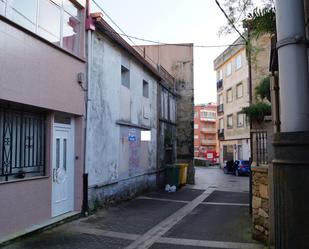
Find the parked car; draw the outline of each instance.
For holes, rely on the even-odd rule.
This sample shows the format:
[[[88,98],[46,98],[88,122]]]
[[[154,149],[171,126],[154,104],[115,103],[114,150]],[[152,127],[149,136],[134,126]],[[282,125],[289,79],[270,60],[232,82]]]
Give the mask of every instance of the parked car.
[[[249,175],[250,173],[250,162],[247,160],[234,160],[236,161],[231,160],[229,161],[227,161],[223,169],[224,173],[227,174],[231,173],[237,175],[235,176],[244,175]]]
[[[198,156],[204,158],[209,161],[211,165],[217,164],[218,160],[218,155],[216,151],[214,150],[207,150],[205,151],[200,151]]]

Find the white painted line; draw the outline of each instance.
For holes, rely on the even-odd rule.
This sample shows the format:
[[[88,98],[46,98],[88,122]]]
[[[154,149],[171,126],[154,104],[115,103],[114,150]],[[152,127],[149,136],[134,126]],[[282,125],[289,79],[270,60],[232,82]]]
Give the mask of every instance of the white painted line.
[[[164,201],[170,202],[183,203],[190,203],[190,201],[177,200],[171,199],[159,198],[143,196],[141,196],[136,199],[139,199],[153,200]],[[205,205],[218,205],[235,206],[249,206],[249,204],[243,203],[229,203],[211,202],[203,202],[200,204]]]
[[[70,228],[70,230],[79,233],[89,234],[93,235],[110,237],[115,238],[125,239],[129,240],[133,240],[133,241],[139,238],[141,235],[132,234],[119,232],[109,231],[97,228],[81,227],[76,227]]]
[[[249,243],[227,242],[220,241],[216,241],[196,240],[188,239],[168,238],[160,238],[156,241],[160,243],[179,245],[184,245],[200,247],[211,247],[215,248],[236,249],[262,249],[265,247],[261,244]]]
[[[173,199],[157,198],[153,197],[141,196],[136,199],[139,199],[154,200],[162,201],[173,202],[182,203],[186,203],[186,204],[190,202],[190,201],[175,200]]]
[[[249,207],[249,204],[241,203],[227,203],[211,202],[203,202],[200,204],[207,205],[218,205],[233,206],[244,206]]]
[[[175,225],[188,214],[208,197],[214,190],[215,189],[208,189],[205,191],[199,196],[177,211],[173,214],[168,217],[147,232],[132,243],[124,249],[146,249],[150,247],[163,235],[171,228]]]

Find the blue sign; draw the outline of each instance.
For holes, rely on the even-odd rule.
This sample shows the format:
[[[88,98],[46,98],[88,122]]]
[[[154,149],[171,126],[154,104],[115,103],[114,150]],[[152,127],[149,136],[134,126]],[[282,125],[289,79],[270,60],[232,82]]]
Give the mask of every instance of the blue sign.
[[[136,136],[134,135],[129,135],[128,137],[128,141],[131,142],[135,142],[136,140]]]

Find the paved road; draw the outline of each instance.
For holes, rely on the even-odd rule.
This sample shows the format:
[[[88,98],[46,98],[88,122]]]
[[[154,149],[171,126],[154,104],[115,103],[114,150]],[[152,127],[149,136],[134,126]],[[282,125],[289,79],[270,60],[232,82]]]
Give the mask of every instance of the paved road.
[[[231,248],[256,249],[264,247],[251,239],[250,228],[251,224],[248,209],[248,177],[238,177],[230,175],[224,175],[220,169],[196,168],[196,185],[185,187],[175,193],[166,193],[162,191],[150,193],[107,210],[103,210],[87,218],[78,220],[27,238],[4,247],[3,249],[132,249],[198,249]]]

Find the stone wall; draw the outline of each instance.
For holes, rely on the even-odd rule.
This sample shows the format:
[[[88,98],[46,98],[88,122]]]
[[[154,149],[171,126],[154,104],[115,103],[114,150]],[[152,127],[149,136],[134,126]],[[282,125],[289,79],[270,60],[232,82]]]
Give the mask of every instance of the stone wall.
[[[260,166],[258,167],[252,166],[252,220],[253,226],[252,231],[254,239],[261,241],[268,245],[269,239],[270,228],[269,219],[270,206],[269,197],[268,170],[268,166]]]

